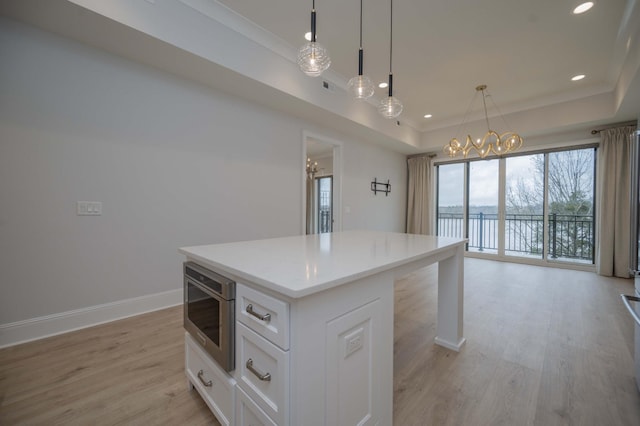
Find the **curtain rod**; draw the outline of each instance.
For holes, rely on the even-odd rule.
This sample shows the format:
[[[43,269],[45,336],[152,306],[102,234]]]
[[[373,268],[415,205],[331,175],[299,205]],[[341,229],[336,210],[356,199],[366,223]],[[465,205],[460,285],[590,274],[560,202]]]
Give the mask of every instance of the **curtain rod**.
[[[632,120],[632,121],[623,122],[619,123],[615,123],[607,126],[600,129],[595,129],[591,131],[591,134],[594,135],[599,133],[604,130],[610,129],[618,127],[622,127],[632,125],[637,125],[637,121],[636,120]]]
[[[424,157],[433,158],[437,157],[437,154],[435,153],[421,153],[417,154],[407,155],[408,160],[409,158]]]

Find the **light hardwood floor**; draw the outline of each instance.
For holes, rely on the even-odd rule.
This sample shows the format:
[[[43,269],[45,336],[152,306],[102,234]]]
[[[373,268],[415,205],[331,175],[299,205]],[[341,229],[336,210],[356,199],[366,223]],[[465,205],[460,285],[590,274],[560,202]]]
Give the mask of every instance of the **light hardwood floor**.
[[[640,396],[633,379],[633,322],[620,302],[619,293],[633,293],[632,280],[608,279],[591,273],[470,259],[465,260],[465,335],[468,341],[459,354],[434,345],[437,267],[432,266],[396,282],[394,384],[394,425],[640,425]],[[0,425],[191,425],[218,424],[196,392],[188,392],[184,372],[184,355],[181,307],[176,307],[42,340],[0,350]]]

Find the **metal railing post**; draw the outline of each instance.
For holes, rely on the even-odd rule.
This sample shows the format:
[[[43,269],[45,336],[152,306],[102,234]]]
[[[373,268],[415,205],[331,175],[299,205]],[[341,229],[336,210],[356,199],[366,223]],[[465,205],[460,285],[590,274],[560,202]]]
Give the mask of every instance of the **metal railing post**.
[[[557,258],[556,251],[556,246],[557,224],[557,215],[556,213],[552,213],[551,218],[551,225],[552,235],[551,244],[552,242],[551,257],[553,258]]]
[[[479,215],[479,251],[483,251],[483,216],[484,216],[482,212],[480,212]]]

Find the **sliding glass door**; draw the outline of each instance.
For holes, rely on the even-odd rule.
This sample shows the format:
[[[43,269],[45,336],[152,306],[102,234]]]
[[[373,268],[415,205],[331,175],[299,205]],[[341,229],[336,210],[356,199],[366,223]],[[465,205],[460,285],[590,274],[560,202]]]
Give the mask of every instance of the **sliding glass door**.
[[[438,174],[437,205],[437,235],[447,236],[459,238],[466,237],[466,229],[465,224],[466,220],[465,209],[465,165],[462,163],[446,164],[438,166],[437,170]]]
[[[437,235],[469,238],[468,251],[501,257],[592,264],[594,260],[595,235],[594,230],[595,147],[589,148],[537,153],[487,160],[472,160],[455,163],[437,165]]]
[[[506,173],[505,186],[505,219],[503,224],[505,235],[505,255],[542,259],[544,252],[544,154],[534,154],[505,158]]]
[[[467,235],[469,239],[468,250],[496,254],[499,247],[498,241],[499,191],[499,159],[476,161],[469,164],[468,185],[468,231]]]
[[[549,153],[548,189],[549,203],[549,256],[553,259],[566,260],[582,263],[594,263],[594,249],[593,241],[595,232],[594,209],[595,151],[590,149]]]

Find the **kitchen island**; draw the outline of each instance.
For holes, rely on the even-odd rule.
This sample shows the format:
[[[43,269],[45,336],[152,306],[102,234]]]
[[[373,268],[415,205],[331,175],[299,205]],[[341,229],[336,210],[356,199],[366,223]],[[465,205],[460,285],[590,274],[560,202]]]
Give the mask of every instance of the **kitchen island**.
[[[190,260],[236,281],[236,317],[235,370],[227,374],[225,390],[232,393],[230,408],[214,411],[223,424],[318,425],[392,425],[393,393],[393,338],[394,280],[438,261],[438,285],[437,344],[458,351],[464,343],[463,330],[463,269],[464,239],[372,231],[342,232],[190,247],[179,249]],[[187,336],[187,374],[192,385],[203,394],[203,371],[199,368],[197,382],[189,364],[189,353],[204,357],[194,340]]]

